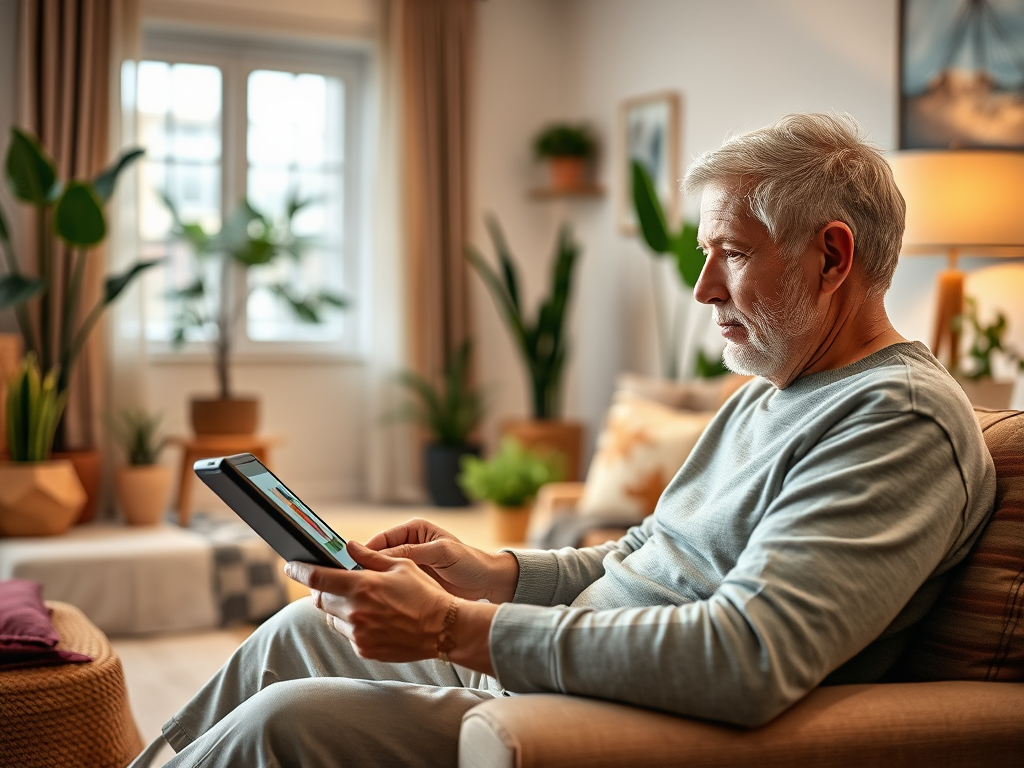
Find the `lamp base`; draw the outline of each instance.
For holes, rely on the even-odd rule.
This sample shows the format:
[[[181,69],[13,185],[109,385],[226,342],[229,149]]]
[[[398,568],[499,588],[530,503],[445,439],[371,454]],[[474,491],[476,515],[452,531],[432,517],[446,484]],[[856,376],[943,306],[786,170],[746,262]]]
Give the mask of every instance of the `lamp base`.
[[[942,348],[948,346],[948,362],[943,362],[951,373],[957,371],[959,352],[960,332],[954,329],[953,319],[963,311],[964,284],[964,276],[961,271],[952,268],[940,272],[938,279],[938,300],[932,348],[933,354],[942,361]]]

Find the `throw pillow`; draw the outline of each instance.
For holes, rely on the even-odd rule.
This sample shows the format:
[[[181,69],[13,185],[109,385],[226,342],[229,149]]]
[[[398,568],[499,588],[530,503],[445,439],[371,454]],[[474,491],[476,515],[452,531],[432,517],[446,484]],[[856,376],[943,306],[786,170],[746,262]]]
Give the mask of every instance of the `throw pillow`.
[[[606,426],[598,439],[597,450],[589,468],[578,510],[583,515],[618,515],[637,521],[652,512],[663,491],[680,468],[714,413],[680,411],[626,392],[617,392],[608,413]]]
[[[46,666],[63,663],[92,661],[91,657],[57,648],[59,638],[51,623],[48,610],[42,601],[41,586],[38,582],[20,579],[0,580],[0,669],[7,669],[34,666]]]

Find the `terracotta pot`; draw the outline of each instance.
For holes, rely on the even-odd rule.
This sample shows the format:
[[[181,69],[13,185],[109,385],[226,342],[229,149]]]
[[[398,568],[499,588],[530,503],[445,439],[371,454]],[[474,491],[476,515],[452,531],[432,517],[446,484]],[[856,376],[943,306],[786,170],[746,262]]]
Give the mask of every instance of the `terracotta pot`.
[[[536,451],[547,450],[561,454],[565,461],[565,475],[562,479],[568,481],[580,480],[580,465],[583,436],[583,423],[563,420],[512,420],[504,422],[501,426],[501,434],[515,438],[523,447]]]
[[[0,536],[43,536],[60,534],[68,530],[86,503],[86,494],[71,462],[66,459],[32,463],[6,462],[0,464]]]
[[[257,432],[259,419],[259,401],[255,398],[211,399],[207,398],[191,398],[191,421],[194,432],[198,435],[232,435],[241,434],[250,435]]]
[[[115,475],[115,493],[127,524],[132,525],[154,525],[160,523],[168,509],[173,470],[169,467],[158,465],[130,465],[117,468]]]
[[[578,190],[587,186],[587,161],[585,157],[549,157],[549,173],[551,190],[566,191]]]
[[[489,513],[495,533],[495,537],[498,542],[504,544],[521,543],[525,541],[532,511],[532,504],[515,507],[508,507],[492,504],[488,504]]]
[[[89,449],[87,450],[70,450],[53,452],[51,458],[55,460],[67,460],[71,462],[86,494],[86,501],[80,513],[74,523],[79,524],[88,523],[95,519],[101,494],[102,482],[102,458],[98,449]]]

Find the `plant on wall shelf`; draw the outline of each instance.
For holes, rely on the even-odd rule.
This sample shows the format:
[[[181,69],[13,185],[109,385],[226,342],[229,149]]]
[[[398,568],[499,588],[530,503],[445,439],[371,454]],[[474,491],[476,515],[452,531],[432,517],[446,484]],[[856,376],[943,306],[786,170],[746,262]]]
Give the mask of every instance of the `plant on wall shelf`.
[[[993,356],[1000,353],[1017,366],[1019,371],[1024,371],[1024,356],[1003,341],[1008,328],[1007,318],[1002,312],[997,312],[995,321],[988,325],[982,324],[978,317],[976,300],[970,297],[964,299],[965,310],[953,318],[952,325],[954,331],[959,332],[965,329],[970,331],[972,339],[967,356],[971,363],[968,369],[957,371],[966,379],[972,381],[980,381],[993,378]]]
[[[487,216],[486,225],[499,260],[500,274],[492,268],[477,249],[471,246],[466,249],[467,258],[487,286],[519,349],[529,377],[534,419],[556,419],[560,411],[562,378],[568,350],[564,332],[564,327],[572,280],[572,270],[579,253],[569,225],[563,225],[560,231],[551,277],[551,295],[542,301],[535,320],[528,319],[522,305],[516,266],[499,224],[494,216]]]
[[[640,232],[644,241],[656,258],[671,256],[681,281],[691,289],[695,287],[706,259],[697,244],[697,226],[684,222],[676,233],[670,232],[665,215],[649,174],[642,164],[634,160],[631,164],[633,201]],[[670,319],[657,288],[660,280],[651,261],[656,328],[662,365],[662,373],[665,378],[676,379],[679,374],[679,350],[686,304],[684,295],[678,292]],[[701,377],[717,376],[727,371],[722,362],[709,357],[702,350],[698,350],[695,371]]]
[[[588,158],[594,153],[595,143],[588,129],[583,125],[576,126],[563,123],[558,123],[549,126],[542,130],[534,139],[534,150],[537,158],[566,157]]]
[[[199,223],[183,223],[173,202],[166,194],[164,199],[173,219],[173,236],[187,243],[195,257],[193,278],[185,286],[170,293],[169,297],[175,305],[172,342],[177,346],[185,342],[188,329],[215,329],[212,340],[220,400],[231,400],[230,364],[235,327],[243,315],[250,289],[247,281],[243,289],[238,289],[237,271],[267,265],[284,256],[299,262],[309,241],[292,233],[292,222],[296,214],[312,201],[290,196],[283,223],[276,223],[245,200],[231,214],[217,233],[207,233]],[[328,291],[301,291],[289,282],[279,281],[269,287],[273,295],[288,306],[301,321],[319,323],[324,310],[346,308],[347,300]]]
[[[38,273],[34,275],[16,258],[4,214],[0,209],[0,238],[7,274],[0,278],[0,310],[13,308],[27,353],[33,353],[43,371],[54,372],[56,392],[66,392],[77,360],[102,313],[140,273],[159,262],[155,261],[137,261],[125,271],[107,276],[99,299],[87,311],[81,306],[87,260],[93,248],[103,242],[108,231],[103,206],[112,197],[119,174],[143,154],[141,149],[126,150],[114,163],[91,180],[60,180],[53,160],[31,134],[13,127],[5,164],[7,182],[14,198],[37,209],[36,262]],[[57,259],[58,243],[69,249],[66,270]],[[29,310],[31,301],[38,301],[38,327],[33,323]],[[57,296],[53,286],[64,283],[63,296]],[[58,431],[57,446],[63,442]]]

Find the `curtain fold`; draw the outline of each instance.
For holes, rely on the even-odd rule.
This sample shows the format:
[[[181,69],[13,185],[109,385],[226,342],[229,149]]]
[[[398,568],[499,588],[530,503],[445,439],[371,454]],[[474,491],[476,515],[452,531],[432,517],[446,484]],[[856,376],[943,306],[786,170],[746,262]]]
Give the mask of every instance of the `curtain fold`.
[[[125,39],[138,32],[137,0],[21,0],[19,11],[18,86],[18,124],[35,134],[53,157],[63,178],[91,178],[111,160],[117,126],[110,121],[113,108],[119,103],[118,77]],[[61,441],[66,448],[92,448],[98,446],[98,420],[103,392],[106,347],[102,330],[92,334],[72,373]],[[64,246],[56,246],[52,290],[39,304],[34,323],[53,327],[70,278],[72,255]],[[88,251],[82,293],[77,309],[78,323],[101,296],[106,257],[103,247]],[[34,235],[37,226],[26,222],[18,252],[36,254]],[[56,349],[47,352],[54,361]]]
[[[468,233],[470,92],[477,0],[392,0],[382,3],[379,31],[380,116],[373,271],[373,330],[368,377],[371,414],[388,413],[409,393],[395,390],[394,373],[407,367],[434,381],[470,331],[468,271],[463,252]],[[420,457],[423,435],[408,424],[369,424],[368,494],[371,501],[423,501]]]

